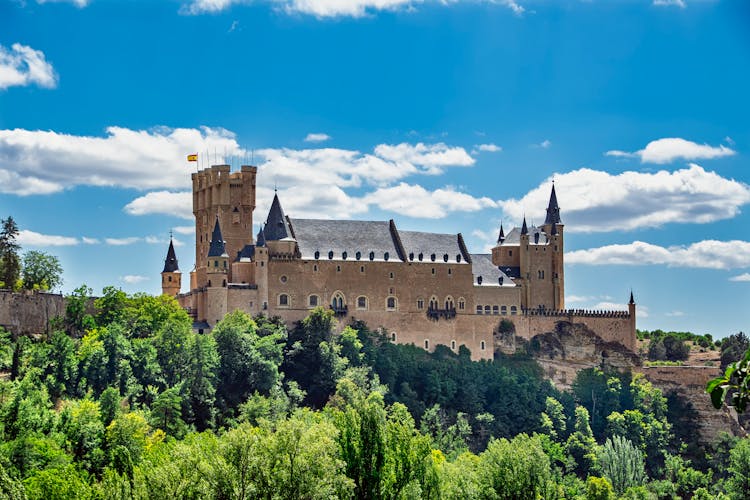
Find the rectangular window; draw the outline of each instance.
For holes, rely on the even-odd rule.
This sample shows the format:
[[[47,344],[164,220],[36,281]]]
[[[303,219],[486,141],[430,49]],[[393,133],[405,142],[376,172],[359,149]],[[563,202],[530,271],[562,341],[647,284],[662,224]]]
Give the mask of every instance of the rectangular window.
[[[424,300],[422,299],[418,299],[417,302],[417,308],[421,310],[422,309],[424,308]]]
[[[482,314],[483,308],[481,305],[477,305],[476,308],[476,314]]]

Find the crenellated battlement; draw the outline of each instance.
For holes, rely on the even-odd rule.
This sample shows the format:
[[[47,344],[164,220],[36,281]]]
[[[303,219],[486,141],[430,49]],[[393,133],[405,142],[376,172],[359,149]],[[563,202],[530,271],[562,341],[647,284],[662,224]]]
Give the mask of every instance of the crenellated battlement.
[[[575,309],[554,310],[534,308],[536,309],[522,309],[522,314],[528,316],[534,316],[555,317],[572,319],[585,317],[586,318],[630,318],[631,314],[627,311],[613,310],[597,310]]]

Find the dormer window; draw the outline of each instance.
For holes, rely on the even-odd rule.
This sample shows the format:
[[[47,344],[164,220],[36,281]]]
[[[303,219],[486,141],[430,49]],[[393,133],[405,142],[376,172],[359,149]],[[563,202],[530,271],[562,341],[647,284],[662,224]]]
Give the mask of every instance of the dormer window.
[[[348,255],[346,251],[345,250],[342,254],[342,259],[345,260],[346,260]]]
[[[329,251],[328,254],[328,259],[331,260],[333,259],[334,253],[333,251]]]
[[[444,262],[448,262],[449,258],[448,254],[444,254],[443,258]]]
[[[461,261],[461,256],[462,255],[458,254],[456,256],[456,262],[460,263]]]
[[[433,262],[436,260],[436,254],[432,253],[430,257]]]
[[[477,284],[480,285],[481,285],[483,280],[482,276],[478,276],[477,279]]]
[[[314,256],[314,257],[316,260],[320,258],[320,253],[319,251],[315,251]]]
[[[409,260],[412,261],[414,260],[414,254],[413,252],[409,254]]]
[[[373,261],[375,256],[374,252],[370,252],[369,255],[369,260]]]
[[[423,259],[423,253],[419,253],[418,257],[419,261],[422,261]]]
[[[361,252],[359,251],[357,251],[355,255],[356,259],[356,260],[360,260],[361,258]]]
[[[389,260],[389,252],[385,252],[384,255],[384,260],[387,261]]]

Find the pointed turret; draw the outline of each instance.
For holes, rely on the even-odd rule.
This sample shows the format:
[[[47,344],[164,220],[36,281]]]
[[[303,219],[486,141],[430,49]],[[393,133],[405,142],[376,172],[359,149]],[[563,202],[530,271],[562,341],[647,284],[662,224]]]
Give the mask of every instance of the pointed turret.
[[[259,229],[256,239],[256,247],[262,247],[266,245],[266,243],[264,231],[262,225]]]
[[[554,182],[552,188],[552,189],[548,206],[547,213],[545,221],[545,225],[550,224],[561,224],[560,214],[560,210],[557,199],[555,189]]]
[[[635,304],[634,298],[632,290],[631,290],[630,294],[629,305],[631,305]]]
[[[178,260],[177,260],[172,238],[170,236],[170,241],[163,271],[161,272],[172,272],[179,271]]]
[[[217,214],[215,225],[213,230],[208,253],[208,257],[222,257],[220,256],[228,257],[225,247],[225,243],[223,239],[220,227],[218,215]]]
[[[526,219],[524,215],[521,231],[521,235],[527,235],[528,233],[528,229]]]
[[[277,194],[275,194],[264,229],[264,235],[265,239],[271,241],[280,240],[291,237],[291,231],[289,227],[287,219],[282,208]]]
[[[500,243],[502,243],[505,239],[505,235],[502,223],[501,221],[501,225],[497,242]]]

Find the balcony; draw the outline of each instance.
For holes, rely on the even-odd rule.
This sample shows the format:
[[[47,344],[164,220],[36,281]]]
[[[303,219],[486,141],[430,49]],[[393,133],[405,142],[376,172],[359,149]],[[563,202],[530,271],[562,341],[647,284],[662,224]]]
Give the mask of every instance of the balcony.
[[[456,308],[442,309],[428,308],[426,313],[428,317],[433,320],[446,319],[454,319],[456,316]]]

